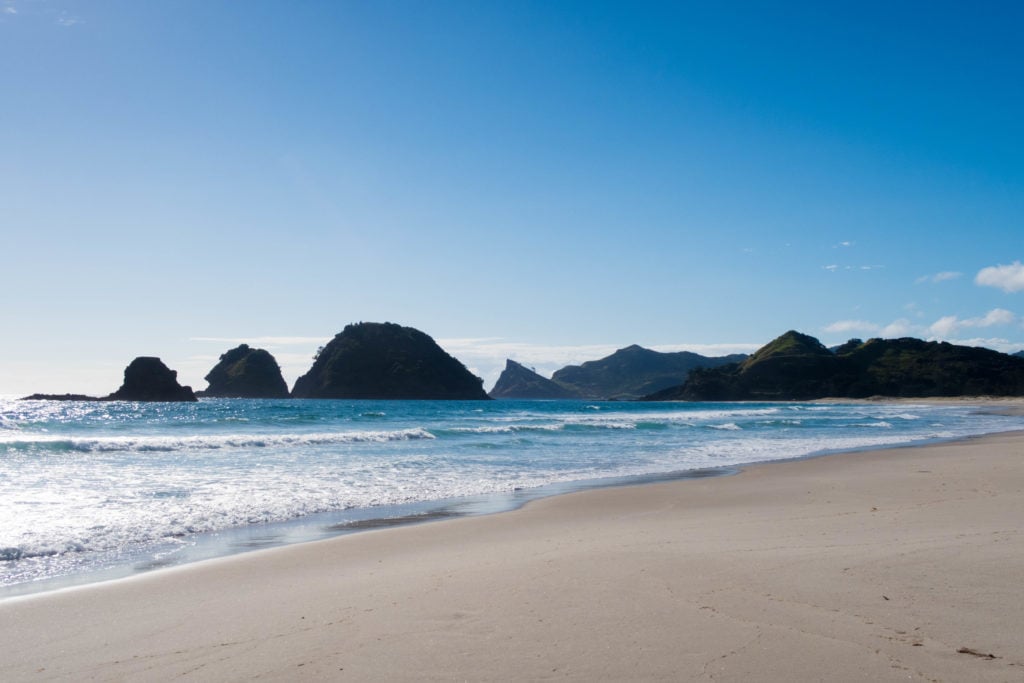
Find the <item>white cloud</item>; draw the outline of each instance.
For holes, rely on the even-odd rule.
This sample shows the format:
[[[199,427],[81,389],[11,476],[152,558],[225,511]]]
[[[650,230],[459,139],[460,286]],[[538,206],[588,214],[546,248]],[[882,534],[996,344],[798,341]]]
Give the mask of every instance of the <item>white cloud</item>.
[[[824,328],[825,332],[835,334],[856,334],[873,335],[883,338],[896,338],[910,336],[917,334],[923,334],[925,330],[913,324],[907,318],[900,318],[886,325],[880,325],[866,320],[843,320],[832,323]]]
[[[830,264],[822,267],[822,269],[832,272],[836,272],[840,270],[847,271],[854,271],[856,270],[865,271],[878,270],[886,267],[883,265],[867,265],[853,266],[851,265],[841,266],[837,264]]]
[[[1019,260],[1007,265],[1000,265],[983,268],[975,278],[975,283],[981,286],[989,286],[998,288],[1008,293],[1012,293],[1024,290],[1024,266]]]
[[[65,27],[71,27],[84,22],[80,18],[70,15],[65,11],[61,11],[56,19],[56,23]]]
[[[7,6],[3,8],[3,13],[12,15],[16,15],[18,12],[16,8],[12,6]]]
[[[931,275],[927,275],[920,277],[915,280],[915,284],[921,284],[930,283],[935,284],[946,281],[956,279],[962,276],[962,273],[953,271],[943,271]]]
[[[958,330],[961,324],[956,316],[944,316],[932,324],[928,329],[929,333],[934,337],[945,338],[949,336]]]
[[[917,328],[907,319],[901,318],[890,323],[881,329],[880,335],[885,338],[895,338],[904,337],[913,334]]]
[[[834,246],[834,248],[847,248],[852,247],[855,243],[852,241],[842,241]]]
[[[332,339],[333,335],[328,336],[310,337],[266,336],[244,337],[192,337],[188,341],[232,344],[236,345],[244,343],[253,346],[266,346],[270,347],[285,346],[295,346],[315,344],[323,344]]]
[[[1018,341],[1014,342],[1004,338],[969,338],[967,339],[950,339],[944,340],[950,343],[958,345],[988,348],[1005,353],[1014,353],[1024,349],[1024,341]]]
[[[1010,311],[996,308],[989,312],[981,319],[975,319],[977,324],[971,326],[986,327],[997,325],[1003,325],[1012,324],[1016,319],[1016,315]]]
[[[963,329],[974,328],[986,328],[996,326],[1012,324],[1017,320],[1017,316],[1009,310],[996,308],[990,311],[981,317],[960,320],[957,316],[944,316],[928,327],[928,331],[932,336],[940,338],[947,338],[951,335]]]
[[[825,326],[824,331],[830,333],[849,333],[853,332],[860,333],[872,333],[880,330],[878,325],[867,321],[859,320],[840,320]]]

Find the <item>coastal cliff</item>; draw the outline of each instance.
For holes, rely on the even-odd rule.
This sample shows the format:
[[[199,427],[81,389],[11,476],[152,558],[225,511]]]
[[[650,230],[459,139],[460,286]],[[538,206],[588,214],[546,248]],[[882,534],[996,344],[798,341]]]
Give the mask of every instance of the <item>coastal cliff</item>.
[[[489,398],[482,388],[482,380],[470,373],[462,363],[445,352],[431,337],[416,329],[391,323],[360,323],[348,325],[319,351],[310,370],[296,381],[291,396],[299,398],[414,399],[485,400]]]

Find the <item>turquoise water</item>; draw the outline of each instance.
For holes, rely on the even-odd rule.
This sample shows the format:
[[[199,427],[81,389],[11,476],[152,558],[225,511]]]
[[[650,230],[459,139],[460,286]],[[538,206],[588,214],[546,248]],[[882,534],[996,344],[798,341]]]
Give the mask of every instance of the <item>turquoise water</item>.
[[[634,478],[724,471],[742,464],[839,451],[927,441],[1024,428],[1023,418],[981,414],[966,407],[903,404],[639,403],[568,401],[507,401],[473,402],[206,399],[191,404],[77,403],[0,400],[0,596],[52,587],[62,582],[90,580],[259,547],[321,537],[391,518],[404,520],[508,508],[536,496],[586,485],[610,484]]]

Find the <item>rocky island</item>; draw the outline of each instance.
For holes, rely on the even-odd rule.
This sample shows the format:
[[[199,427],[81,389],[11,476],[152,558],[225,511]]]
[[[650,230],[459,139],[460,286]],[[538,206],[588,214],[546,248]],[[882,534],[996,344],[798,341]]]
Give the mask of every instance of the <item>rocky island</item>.
[[[169,369],[158,357],[137,357],[125,368],[123,385],[116,392],[104,397],[95,397],[78,394],[33,394],[21,400],[93,401],[132,401],[155,402],[194,402],[198,400],[190,387],[180,385],[177,380],[177,372]]]
[[[299,398],[402,399],[485,400],[489,398],[482,388],[482,380],[474,375],[459,361],[445,352],[431,337],[416,329],[391,323],[362,323],[348,325],[318,352],[310,370],[296,381],[291,396]]]
[[[246,344],[242,344],[221,355],[218,363],[204,378],[209,384],[207,389],[199,393],[199,396],[227,398],[288,398],[290,394],[276,359],[267,350],[251,348]]]
[[[197,399],[190,386],[181,386],[177,380],[177,372],[168,368],[158,357],[136,357],[124,371],[124,381],[120,389],[101,400],[146,401],[193,402]]]

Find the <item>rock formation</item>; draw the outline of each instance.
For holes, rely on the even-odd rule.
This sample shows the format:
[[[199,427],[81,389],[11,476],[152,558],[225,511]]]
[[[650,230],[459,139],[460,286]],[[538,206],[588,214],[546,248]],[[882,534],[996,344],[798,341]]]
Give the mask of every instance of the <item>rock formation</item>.
[[[864,398],[872,396],[897,397],[962,396],[978,395],[1024,396],[1024,359],[987,349],[905,338],[891,340],[871,339],[866,342],[852,340],[831,350],[812,337],[790,330],[742,362],[713,369],[694,370],[684,384],[647,396],[644,400],[805,400],[829,397]]]
[[[191,388],[178,384],[176,371],[171,370],[157,357],[137,357],[124,370],[124,382],[120,388],[102,400],[147,401],[168,401],[181,402],[197,400]]]
[[[318,352],[312,368],[295,382],[291,396],[298,398],[413,399],[485,400],[489,398],[482,388],[482,380],[469,372],[464,365],[441,349],[432,338],[419,330],[390,323],[359,323],[349,325]]]
[[[562,399],[581,398],[578,393],[538,374],[532,370],[510,359],[506,360],[506,366],[489,395],[496,399]]]
[[[47,394],[37,393],[22,398],[19,400],[39,400],[62,401],[98,401],[103,399],[87,395],[66,393],[64,394]]]
[[[252,349],[245,343],[222,354],[218,363],[204,378],[210,386],[199,395],[209,397],[240,398],[288,398],[289,393],[278,363],[268,351],[261,349]]]

